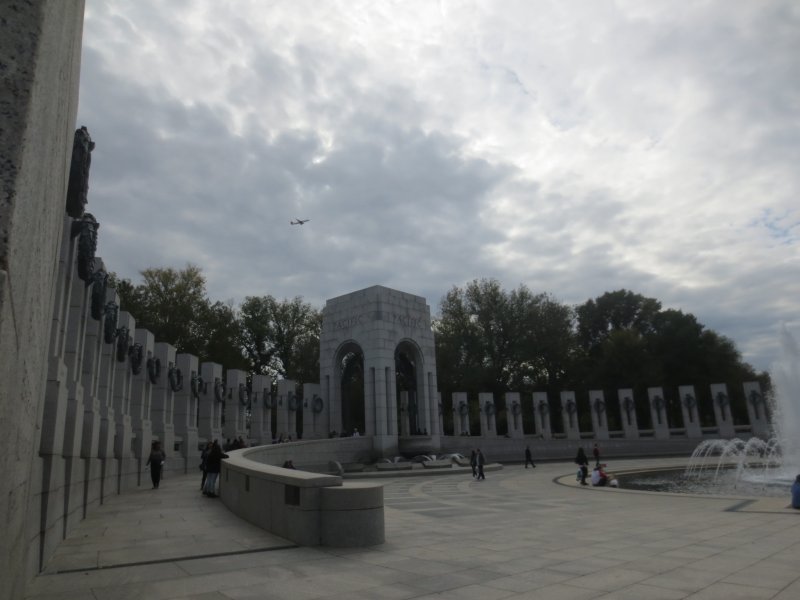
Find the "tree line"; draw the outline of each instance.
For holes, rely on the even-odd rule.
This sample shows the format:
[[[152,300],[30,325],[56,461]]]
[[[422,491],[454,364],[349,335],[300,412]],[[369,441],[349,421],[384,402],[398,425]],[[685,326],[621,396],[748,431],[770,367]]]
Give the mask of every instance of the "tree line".
[[[589,420],[587,390],[603,390],[608,398],[615,398],[618,388],[633,388],[635,396],[646,397],[646,387],[663,386],[671,423],[680,417],[679,385],[694,384],[700,402],[702,419],[712,421],[710,398],[703,398],[710,383],[728,382],[735,418],[746,423],[746,410],[740,382],[759,380],[766,389],[770,378],[744,362],[733,341],[703,326],[693,314],[663,308],[661,302],[624,289],[610,292],[579,305],[564,304],[548,293],[534,293],[524,285],[507,291],[494,279],[477,279],[462,287],[453,286],[440,301],[438,316],[433,319],[439,388],[443,397],[445,419],[449,421],[449,399],[452,392],[466,392],[476,398],[479,392],[494,392],[500,415],[497,424],[503,433],[504,392],[547,391],[553,405],[551,413],[558,421],[558,392],[574,389],[585,406],[580,412]],[[172,343],[178,350],[229,367],[305,383],[319,380],[319,340],[322,322],[321,311],[299,298],[279,300],[270,295],[246,297],[239,306],[208,299],[205,277],[197,266],[187,265],[184,269],[150,268],[143,271],[140,285],[111,275],[110,283],[120,295],[122,307],[137,319],[137,325],[151,331],[157,339]],[[640,424],[649,424],[649,410],[639,402],[637,413]],[[612,410],[608,416],[611,427],[621,416]],[[529,407],[523,413],[524,420],[532,423],[533,417]],[[591,426],[581,422],[582,430]]]

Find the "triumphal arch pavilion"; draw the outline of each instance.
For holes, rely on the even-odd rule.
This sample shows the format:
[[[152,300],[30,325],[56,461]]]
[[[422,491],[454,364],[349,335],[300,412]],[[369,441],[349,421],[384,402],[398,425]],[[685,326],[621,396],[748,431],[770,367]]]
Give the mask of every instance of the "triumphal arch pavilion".
[[[440,423],[440,404],[437,388],[434,336],[431,327],[430,308],[422,297],[377,285],[328,300],[323,310],[323,323],[320,344],[320,383],[322,396],[328,399],[331,433],[351,435],[355,432],[373,437],[375,450],[386,456],[401,449],[410,449],[416,442],[435,447],[439,447]]]

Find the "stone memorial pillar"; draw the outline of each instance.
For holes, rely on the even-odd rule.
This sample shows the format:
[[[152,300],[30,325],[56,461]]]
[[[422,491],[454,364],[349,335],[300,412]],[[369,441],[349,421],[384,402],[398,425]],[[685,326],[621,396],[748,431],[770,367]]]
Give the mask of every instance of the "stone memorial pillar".
[[[514,439],[523,439],[524,434],[522,419],[522,407],[520,399],[520,394],[517,392],[506,392],[505,397],[506,411],[509,436]]]
[[[603,390],[590,390],[589,394],[592,426],[594,434],[594,438],[598,440],[606,440],[610,439],[607,416],[607,408]]]
[[[82,509],[84,476],[83,461],[81,456],[84,413],[86,402],[86,391],[83,384],[83,363],[89,307],[89,290],[79,277],[73,276],[70,284],[72,288],[69,305],[64,359],[67,369],[67,408],[63,449],[65,498],[63,508],[65,532],[70,530],[85,516]]]
[[[219,363],[205,362],[200,365],[200,376],[202,380],[199,404],[199,417],[198,434],[200,439],[204,439],[209,441],[218,440],[221,446],[226,442],[222,435],[221,420],[222,408],[225,402],[225,388],[222,378],[222,367]]]
[[[88,290],[88,300],[86,309],[86,327],[83,345],[83,358],[81,364],[81,383],[84,391],[82,416],[81,451],[83,483],[82,516],[85,516],[90,508],[100,504],[102,492],[102,461],[99,455],[100,427],[101,414],[98,394],[100,377],[102,372],[103,314],[105,303],[107,275],[104,270],[102,260],[95,257],[94,262],[95,272]]]
[[[687,438],[698,439],[703,437],[702,430],[700,423],[699,409],[694,388],[692,385],[679,386],[679,393],[684,427]]]
[[[322,439],[327,437],[329,432],[324,417],[324,401],[321,395],[321,386],[318,384],[311,384],[307,383],[303,385],[303,439]],[[386,424],[384,421],[384,433]]]
[[[200,393],[198,378],[199,374],[198,357],[187,353],[176,354],[173,364],[167,364],[167,381],[174,395],[173,429],[176,441],[180,440],[179,454],[184,473],[193,472],[196,467],[195,463],[199,464],[199,440],[197,424],[198,420],[198,401]]]
[[[67,465],[63,455],[66,442],[67,410],[70,392],[68,382],[70,375],[65,361],[67,334],[69,327],[71,296],[73,289],[70,276],[74,259],[76,240],[70,237],[71,219],[65,217],[55,299],[53,306],[49,345],[47,378],[44,401],[41,410],[41,429],[38,452],[41,458],[42,493],[40,498],[42,517],[39,527],[42,552],[46,556],[52,555],[57,545],[63,538],[65,528],[63,523],[64,513],[66,471]],[[6,362],[10,357],[2,356],[0,362]],[[36,556],[36,565],[38,571],[40,558]],[[15,448],[13,441],[9,447]]]
[[[711,393],[714,412],[720,438],[731,439],[735,437],[735,432],[731,410],[729,396],[728,396],[726,384],[722,383],[718,384],[711,384]]]
[[[454,436],[469,435],[470,431],[469,422],[469,409],[467,393],[463,392],[454,392],[452,395],[454,431]]]
[[[425,412],[426,416],[426,421],[423,427],[423,432],[427,432],[431,445],[435,448],[440,448],[441,443],[440,438],[442,432],[441,417],[442,419],[441,397],[438,391],[438,385],[435,372],[428,371],[426,374],[427,392],[425,395],[425,401],[427,408]]]
[[[494,398],[492,393],[483,392],[479,394],[481,437],[497,437],[496,420],[496,406],[494,402]]]
[[[139,471],[138,464],[133,451],[133,441],[134,437],[131,410],[131,401],[133,376],[130,366],[128,352],[133,343],[133,333],[135,329],[135,320],[127,311],[120,311],[118,318],[118,329],[113,351],[115,360],[113,402],[115,415],[116,435],[114,445],[114,456],[118,463],[118,493],[137,487],[139,480]]]
[[[625,439],[639,439],[639,431],[633,390],[629,388],[618,389],[618,398],[623,431]]]
[[[400,391],[400,437],[406,437],[410,435],[410,428],[409,415],[410,411],[409,404],[409,393],[406,391]]]
[[[437,420],[438,426],[438,435],[441,437],[445,435],[444,424],[444,405],[440,391],[436,393],[438,408],[438,416]]]
[[[743,385],[748,415],[752,434],[766,441],[772,436],[770,429],[770,424],[766,406],[766,402],[760,386],[759,382],[745,382]]]
[[[154,345],[153,355],[148,358],[145,368],[148,381],[152,387],[151,414],[151,426],[154,437],[160,440],[162,449],[166,455],[165,470],[176,472],[185,472],[183,457],[180,446],[183,440],[179,441],[176,449],[176,439],[174,427],[174,394],[167,376],[169,366],[175,363],[176,351],[175,347],[165,342],[159,342]]]
[[[152,357],[155,343],[154,336],[149,330],[137,328],[134,334],[134,343],[130,350],[129,357],[133,377],[131,395],[131,413],[134,436],[133,451],[138,463],[138,485],[142,485],[141,476],[148,458],[153,440],[151,414],[153,386],[148,378],[146,365],[148,358]]]
[[[567,439],[576,440],[580,440],[580,432],[578,418],[577,402],[573,391],[562,391],[560,394],[562,413],[564,428]]]
[[[267,445],[271,443],[272,439],[271,414],[271,389],[272,381],[270,376],[261,374],[256,374],[252,379],[251,426],[250,434],[254,441],[255,445]]]
[[[247,374],[244,370],[228,369],[226,376],[226,383],[225,422],[223,426],[223,438],[233,440],[240,438],[247,441],[248,435],[246,425],[246,412],[249,401],[247,386]]]
[[[100,416],[98,448],[98,455],[101,460],[101,501],[108,495],[116,492],[116,485],[118,474],[118,463],[115,459],[114,448],[116,429],[114,402],[114,376],[116,371],[115,348],[119,301],[116,291],[109,288],[106,292],[106,302],[102,321],[103,341],[101,352],[101,374],[98,380],[98,393]]]
[[[535,422],[536,432],[540,435],[541,439],[548,440],[552,439],[552,428],[550,420],[550,406],[545,392],[534,392],[532,398],[533,410]]]
[[[277,402],[276,413],[277,435],[279,439],[291,435],[293,440],[297,434],[290,430],[289,415],[289,409],[290,393],[295,394],[296,385],[294,381],[284,379],[277,382]]]
[[[659,387],[651,387],[647,389],[654,434],[654,438],[665,440],[670,438],[669,426],[666,402],[664,396],[663,388]]]

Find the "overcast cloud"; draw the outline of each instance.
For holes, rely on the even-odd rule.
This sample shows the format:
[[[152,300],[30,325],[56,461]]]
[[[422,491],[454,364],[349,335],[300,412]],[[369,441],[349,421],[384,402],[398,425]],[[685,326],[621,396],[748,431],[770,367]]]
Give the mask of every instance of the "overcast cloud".
[[[745,359],[763,370],[777,357],[779,324],[798,330],[800,286],[800,5],[793,1],[640,2],[636,1],[399,1],[87,0],[79,118],[98,144],[93,154],[89,209],[101,222],[99,252],[110,269],[137,282],[142,268],[196,264],[204,270],[211,299],[240,301],[247,295],[301,296],[321,309],[326,299],[377,284],[424,296],[435,313],[446,290],[476,278],[495,277],[507,290],[522,284],[572,304],[624,287],[695,315],[707,326],[735,340]],[[311,218],[303,227],[288,225],[293,218]]]

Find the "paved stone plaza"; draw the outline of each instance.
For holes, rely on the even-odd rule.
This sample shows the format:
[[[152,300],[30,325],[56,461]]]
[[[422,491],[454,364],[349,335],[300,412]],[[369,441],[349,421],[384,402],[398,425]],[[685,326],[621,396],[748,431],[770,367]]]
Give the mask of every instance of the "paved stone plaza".
[[[695,497],[576,487],[571,463],[550,463],[528,470],[513,464],[477,483],[468,475],[445,475],[385,480],[386,544],[368,549],[301,548],[233,517],[219,501],[200,496],[198,475],[168,478],[158,491],[141,490],[117,496],[86,518],[60,546],[42,574],[27,588],[29,599],[100,600],[199,598],[364,599],[437,598],[488,600],[533,598],[540,599],[793,599],[800,598],[800,512],[787,509],[788,500],[770,499],[752,503],[734,498]],[[641,465],[642,461],[610,462],[611,470]],[[676,462],[661,458],[646,463],[661,466]]]

